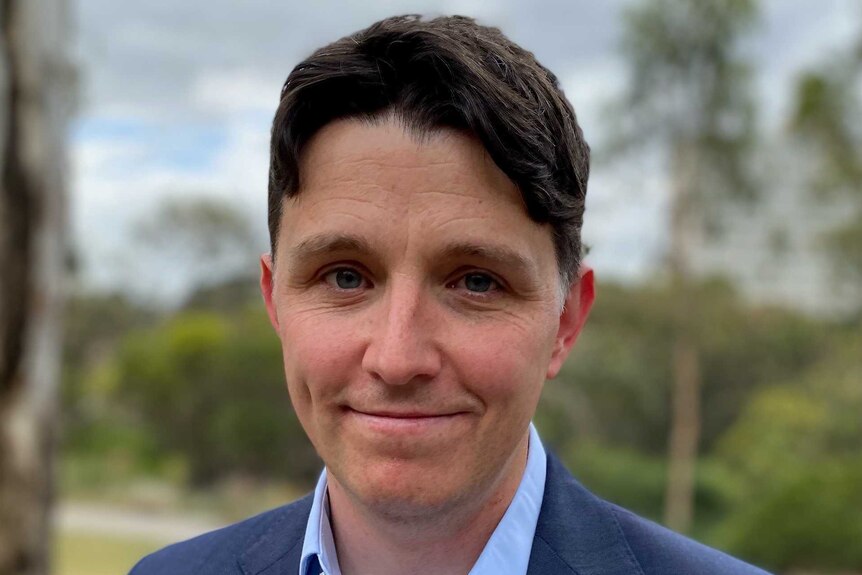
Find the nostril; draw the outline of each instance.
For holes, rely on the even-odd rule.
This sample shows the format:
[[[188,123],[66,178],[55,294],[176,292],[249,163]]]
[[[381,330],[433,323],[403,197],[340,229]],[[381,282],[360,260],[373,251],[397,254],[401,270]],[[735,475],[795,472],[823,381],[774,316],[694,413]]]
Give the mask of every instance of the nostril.
[[[420,342],[414,341],[408,346],[403,345],[405,341],[393,338],[385,342],[372,342],[366,350],[362,365],[363,369],[380,381],[389,385],[403,385],[418,379],[426,379],[435,377],[439,371],[441,362],[439,354],[435,348],[427,342]]]
[[[423,292],[422,282],[404,273],[393,278],[386,287],[386,297],[379,299],[380,307],[374,310],[377,314],[374,319],[362,364],[363,369],[382,382],[391,385],[402,385],[420,379],[434,378],[439,372],[441,361],[432,336],[433,330],[428,329],[425,320],[428,315],[423,308],[429,303]]]

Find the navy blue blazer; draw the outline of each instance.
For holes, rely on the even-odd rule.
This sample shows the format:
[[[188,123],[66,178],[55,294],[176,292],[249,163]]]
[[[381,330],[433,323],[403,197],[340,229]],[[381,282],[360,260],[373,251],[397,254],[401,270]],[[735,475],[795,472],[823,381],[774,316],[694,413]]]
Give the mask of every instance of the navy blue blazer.
[[[764,575],[766,572],[688,539],[596,497],[576,481],[555,457],[548,453],[546,486],[528,567],[528,575]],[[132,570],[130,575],[297,575],[307,520],[313,496],[309,495],[297,501],[216,531],[170,546],[144,558]]]

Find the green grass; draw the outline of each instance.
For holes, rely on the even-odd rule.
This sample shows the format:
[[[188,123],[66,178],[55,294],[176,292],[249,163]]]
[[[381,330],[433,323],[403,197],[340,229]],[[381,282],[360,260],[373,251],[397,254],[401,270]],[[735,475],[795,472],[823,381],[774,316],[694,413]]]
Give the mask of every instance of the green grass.
[[[64,532],[60,531],[58,535],[54,552],[54,567],[53,572],[57,575],[125,575],[141,557],[164,546],[164,542],[157,542],[99,535]]]

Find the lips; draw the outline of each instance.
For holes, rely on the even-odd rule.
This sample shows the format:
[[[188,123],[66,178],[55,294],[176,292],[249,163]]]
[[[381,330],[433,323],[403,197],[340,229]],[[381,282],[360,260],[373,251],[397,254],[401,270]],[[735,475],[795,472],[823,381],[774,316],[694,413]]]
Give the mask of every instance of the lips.
[[[399,419],[414,419],[425,418],[446,417],[456,415],[464,412],[456,411],[439,412],[423,411],[402,411],[380,410],[363,410],[350,408],[358,414],[377,417]]]
[[[459,428],[462,423],[466,421],[468,413],[464,411],[389,410],[359,410],[351,408],[346,408],[346,416],[351,423],[375,435],[404,436],[418,436],[431,433],[436,434],[450,432]]]

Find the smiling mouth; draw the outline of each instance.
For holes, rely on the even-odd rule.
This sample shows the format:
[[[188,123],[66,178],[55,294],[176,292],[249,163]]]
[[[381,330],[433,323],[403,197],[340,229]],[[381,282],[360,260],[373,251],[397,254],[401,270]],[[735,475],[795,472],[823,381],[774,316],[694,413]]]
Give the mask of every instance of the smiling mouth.
[[[416,435],[428,432],[444,430],[464,420],[468,413],[464,411],[447,412],[441,413],[417,411],[362,411],[346,407],[346,415],[353,421],[373,433],[391,435]]]
[[[400,419],[418,419],[441,418],[450,417],[465,413],[458,411],[440,413],[416,411],[405,411],[401,412],[389,411],[364,411],[350,408],[346,408],[360,415],[383,418]]]

